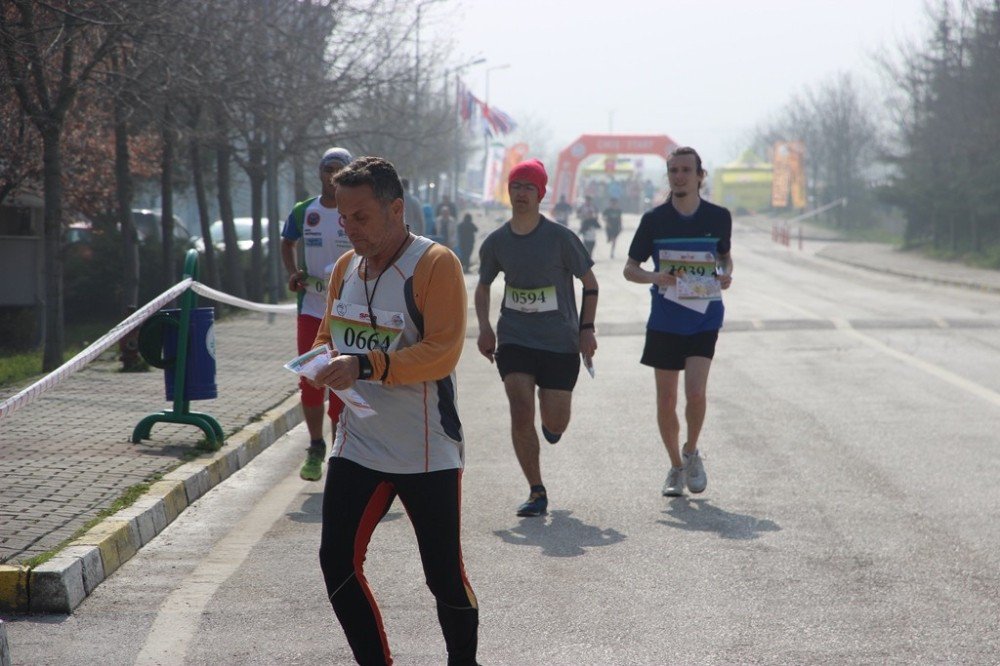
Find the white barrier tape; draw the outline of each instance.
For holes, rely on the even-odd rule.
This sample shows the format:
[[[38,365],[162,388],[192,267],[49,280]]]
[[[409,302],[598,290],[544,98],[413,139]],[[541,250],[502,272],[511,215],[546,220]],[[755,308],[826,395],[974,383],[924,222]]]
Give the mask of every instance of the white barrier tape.
[[[294,314],[297,310],[296,304],[283,304],[279,305],[263,304],[245,300],[214,289],[195,281],[191,286],[192,290],[201,296],[230,305],[259,312],[277,314]]]
[[[294,314],[297,310],[296,304],[273,305],[257,303],[238,298],[211,288],[190,278],[186,278],[161,294],[114,327],[110,331],[51,373],[4,401],[0,403],[0,422],[18,409],[31,403],[44,393],[87,365],[109,347],[116,343],[164,305],[176,298],[189,288],[200,295],[230,305],[263,313]]]
[[[31,403],[47,390],[57,385],[95,359],[106,349],[117,342],[163,306],[176,298],[191,286],[194,281],[190,278],[186,278],[164,292],[121,322],[104,335],[54,371],[11,397],[0,404],[0,421],[14,413],[18,409]]]

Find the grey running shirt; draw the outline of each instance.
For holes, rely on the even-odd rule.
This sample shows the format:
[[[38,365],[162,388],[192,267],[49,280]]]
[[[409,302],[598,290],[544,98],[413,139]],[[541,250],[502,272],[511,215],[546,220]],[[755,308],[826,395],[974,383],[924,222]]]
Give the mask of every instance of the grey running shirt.
[[[497,330],[498,344],[515,344],[538,350],[566,353],[579,353],[579,321],[573,277],[582,278],[594,264],[577,235],[565,227],[541,216],[540,224],[531,232],[524,235],[514,234],[509,222],[490,234],[480,248],[480,284],[490,286],[500,272],[504,272],[505,290]]]

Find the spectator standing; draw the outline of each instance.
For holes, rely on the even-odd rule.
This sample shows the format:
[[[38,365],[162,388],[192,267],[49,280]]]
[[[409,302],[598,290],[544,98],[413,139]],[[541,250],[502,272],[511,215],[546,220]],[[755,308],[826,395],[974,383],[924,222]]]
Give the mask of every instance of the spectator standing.
[[[475,238],[479,228],[474,224],[471,213],[466,213],[457,228],[458,246],[458,255],[463,267],[463,271],[467,274],[470,270],[470,266],[471,256],[474,248]]]

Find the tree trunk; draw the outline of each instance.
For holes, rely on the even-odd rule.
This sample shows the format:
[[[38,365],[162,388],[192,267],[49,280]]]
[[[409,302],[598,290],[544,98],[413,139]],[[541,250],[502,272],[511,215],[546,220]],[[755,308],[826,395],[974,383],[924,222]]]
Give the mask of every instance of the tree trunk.
[[[263,161],[263,151],[260,145],[255,143],[250,149],[248,156],[249,160],[246,171],[250,182],[251,199],[252,233],[253,245],[251,249],[251,268],[248,283],[248,293],[251,300],[259,302],[263,302],[263,279],[265,272],[263,249],[263,230],[262,226],[263,210],[263,193],[265,182],[265,173]]]
[[[124,252],[123,295],[122,312],[138,305],[139,295],[139,256],[137,235],[131,214],[132,194],[133,187],[129,163],[128,134],[123,104],[116,98],[114,105],[115,166],[116,186],[117,217],[122,237]]]
[[[161,214],[162,236],[162,289],[168,288],[176,282],[174,254],[173,176],[174,150],[176,136],[173,127],[173,115],[169,102],[164,105],[162,139],[161,172]]]
[[[302,160],[296,156],[292,158],[293,166],[293,177],[295,196],[295,202],[302,201],[309,196],[305,181],[305,175]]]
[[[225,290],[239,298],[246,298],[246,292],[241,257],[234,221],[231,190],[231,178],[230,163],[231,149],[223,138],[216,147],[217,172],[217,193],[223,230],[223,240],[225,244],[224,259],[225,272],[224,277]]]
[[[211,237],[211,221],[204,181],[203,168],[198,140],[193,138],[190,142],[189,155],[199,218],[200,233],[205,245],[204,256],[204,269],[201,273],[200,280],[213,287],[219,287],[220,283],[217,259],[214,244],[215,239]]]
[[[41,131],[43,146],[44,232],[45,282],[43,372],[50,372],[62,365],[65,339],[63,311],[63,250],[62,213],[61,153],[59,124],[51,123]]]
[[[283,277],[280,252],[280,217],[279,208],[277,145],[277,135],[275,124],[272,120],[269,124],[266,154],[266,213],[269,225],[265,231],[268,238],[267,283],[272,303],[278,303],[282,295]]]

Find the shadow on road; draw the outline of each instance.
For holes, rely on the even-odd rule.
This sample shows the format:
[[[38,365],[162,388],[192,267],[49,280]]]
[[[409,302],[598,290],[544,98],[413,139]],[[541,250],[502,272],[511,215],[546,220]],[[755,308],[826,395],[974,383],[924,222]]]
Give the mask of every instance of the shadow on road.
[[[716,532],[721,538],[747,540],[756,539],[764,532],[780,531],[780,526],[773,521],[766,519],[759,519],[749,515],[733,513],[712,505],[707,499],[689,499],[685,497],[676,497],[671,500],[670,505],[664,513],[672,519],[656,521],[664,525],[690,531]]]
[[[555,557],[572,557],[586,554],[585,548],[612,545],[623,541],[627,537],[611,528],[602,529],[595,526],[588,525],[576,518],[571,517],[571,510],[556,510],[541,518],[523,518],[518,526],[505,530],[495,530],[494,534],[508,544],[541,547],[543,555]]]
[[[289,519],[295,522],[304,523],[321,523],[322,519],[322,514],[323,492],[308,493],[301,506],[297,511],[293,510],[286,514]]]
[[[315,493],[309,493],[299,509],[296,511],[290,511],[286,514],[289,519],[295,522],[304,523],[314,523],[318,524],[322,522],[323,492],[317,492]],[[380,522],[389,522],[400,518],[405,514],[400,510],[390,509],[389,513],[384,516]]]

